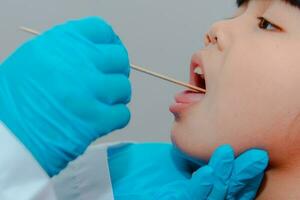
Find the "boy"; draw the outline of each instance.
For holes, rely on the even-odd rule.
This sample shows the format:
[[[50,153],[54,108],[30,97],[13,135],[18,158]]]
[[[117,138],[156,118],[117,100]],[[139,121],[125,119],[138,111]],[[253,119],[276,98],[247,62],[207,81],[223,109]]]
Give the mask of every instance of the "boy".
[[[300,129],[300,96],[297,91],[300,83],[300,59],[298,55],[300,47],[300,14],[299,10],[300,1],[296,0],[237,0],[239,8],[233,18],[215,23],[205,37],[206,47],[194,54],[191,64],[191,83],[199,85],[197,75],[193,71],[199,66],[204,74],[207,93],[204,95],[185,92],[176,96],[177,103],[171,106],[170,110],[177,116],[172,131],[172,139],[177,146],[190,155],[202,158],[208,158],[212,151],[221,144],[228,143],[239,153],[251,147],[258,147],[268,150],[270,157],[270,164],[265,182],[258,199],[300,199],[299,184],[300,150],[299,145],[300,139],[299,135]]]

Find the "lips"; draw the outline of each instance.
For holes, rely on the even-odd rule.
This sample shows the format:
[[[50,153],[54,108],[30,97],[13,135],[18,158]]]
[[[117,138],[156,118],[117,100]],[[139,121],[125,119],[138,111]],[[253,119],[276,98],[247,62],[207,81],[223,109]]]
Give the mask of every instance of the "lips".
[[[201,93],[188,90],[186,90],[175,95],[175,103],[171,105],[169,109],[172,113],[176,114],[181,112],[192,105],[201,101],[205,97],[205,93]],[[190,66],[190,84],[206,89],[206,76],[204,66],[202,62],[201,56],[198,52],[192,56],[192,58]],[[200,70],[203,74],[197,74]],[[201,68],[199,69],[197,71],[197,68]]]
[[[206,95],[203,93],[195,92],[187,90],[177,94],[175,97],[176,104],[177,103],[189,104],[194,103],[199,101]]]
[[[205,94],[204,93],[200,93],[187,90],[179,93],[175,96],[175,103],[172,104],[169,108],[170,112],[175,113],[180,113],[181,112],[192,105],[201,101],[205,96]]]

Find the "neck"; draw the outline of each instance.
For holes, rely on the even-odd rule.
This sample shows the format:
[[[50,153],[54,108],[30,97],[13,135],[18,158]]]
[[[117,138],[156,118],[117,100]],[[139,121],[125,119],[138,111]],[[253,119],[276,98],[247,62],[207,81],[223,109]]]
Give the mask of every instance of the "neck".
[[[256,199],[259,200],[280,200],[284,199],[293,200],[299,200],[300,198],[300,191],[299,187],[300,183],[300,165],[293,165],[293,166],[285,168],[272,168],[272,167],[266,172],[264,180],[262,184],[261,189]]]

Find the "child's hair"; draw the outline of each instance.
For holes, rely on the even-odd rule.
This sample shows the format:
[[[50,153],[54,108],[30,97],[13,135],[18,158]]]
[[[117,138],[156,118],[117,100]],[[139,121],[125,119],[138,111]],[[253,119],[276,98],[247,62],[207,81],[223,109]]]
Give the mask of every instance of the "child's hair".
[[[237,6],[239,7],[243,5],[245,3],[249,1],[247,0],[237,0]]]
[[[298,6],[296,7],[300,8],[300,0],[281,0],[283,1],[290,4],[294,6]],[[250,0],[237,0],[237,6],[239,7],[243,5],[245,3],[249,1]]]

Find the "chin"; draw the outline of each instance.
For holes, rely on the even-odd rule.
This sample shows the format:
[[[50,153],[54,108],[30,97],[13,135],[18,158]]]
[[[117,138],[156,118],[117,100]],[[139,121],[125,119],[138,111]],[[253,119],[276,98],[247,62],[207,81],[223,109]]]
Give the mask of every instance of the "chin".
[[[202,142],[191,136],[194,136],[190,134],[189,135],[188,131],[185,131],[185,129],[180,127],[180,123],[176,122],[174,122],[171,132],[171,139],[172,143],[184,153],[193,157],[198,158],[205,161],[208,161],[210,157],[214,150],[214,145],[209,145],[208,143]]]

